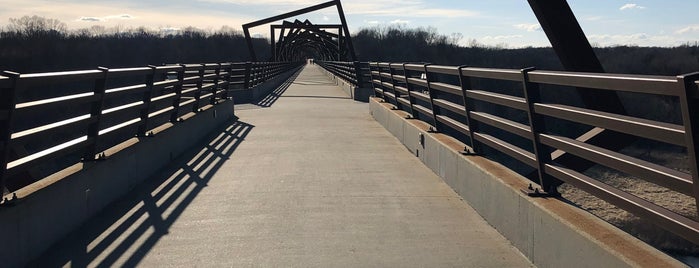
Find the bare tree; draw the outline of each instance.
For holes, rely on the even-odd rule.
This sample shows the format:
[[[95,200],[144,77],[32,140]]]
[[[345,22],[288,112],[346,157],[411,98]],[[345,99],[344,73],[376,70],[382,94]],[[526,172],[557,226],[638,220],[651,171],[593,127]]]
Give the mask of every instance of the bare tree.
[[[9,24],[6,30],[29,36],[42,34],[49,33],[54,33],[65,34],[67,30],[67,25],[59,20],[55,19],[42,17],[36,15],[32,16],[24,16],[20,18],[9,18]]]

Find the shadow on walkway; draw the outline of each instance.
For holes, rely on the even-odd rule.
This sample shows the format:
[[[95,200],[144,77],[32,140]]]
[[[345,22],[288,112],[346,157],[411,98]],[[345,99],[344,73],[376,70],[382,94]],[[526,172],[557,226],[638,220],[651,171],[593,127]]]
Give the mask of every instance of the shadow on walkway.
[[[294,82],[303,70],[305,68],[301,67],[295,72],[285,81],[279,86],[270,93],[259,100],[254,105],[267,108],[272,106],[279,98]]]
[[[186,153],[173,161],[171,165],[149,180],[138,186],[131,192],[105,209],[59,243],[53,246],[39,258],[29,265],[29,267],[58,267],[68,265],[75,267],[110,267],[123,262],[123,266],[130,267],[136,266],[160,239],[167,234],[170,227],[197,196],[207,185],[211,178],[244,140],[254,127],[253,125],[238,121],[226,126]]]

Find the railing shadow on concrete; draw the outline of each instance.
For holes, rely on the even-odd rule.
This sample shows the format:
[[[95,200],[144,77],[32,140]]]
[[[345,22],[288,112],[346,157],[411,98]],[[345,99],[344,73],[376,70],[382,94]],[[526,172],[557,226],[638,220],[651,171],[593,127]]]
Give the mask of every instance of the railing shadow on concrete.
[[[68,265],[75,267],[98,266],[103,267],[113,266],[118,263],[125,266],[136,266],[160,239],[168,233],[168,229],[204,188],[212,177],[245,139],[255,126],[244,122],[238,121],[228,125],[221,131],[211,136],[204,145],[198,146],[176,159],[172,165],[150,180],[138,186],[129,194],[110,206],[61,242],[55,245],[28,266],[45,267],[52,267]]]
[[[277,87],[271,92],[265,96],[255,102],[255,105],[266,108],[271,107],[288,88],[292,85],[303,69],[304,68],[300,68],[295,71],[292,75]]]

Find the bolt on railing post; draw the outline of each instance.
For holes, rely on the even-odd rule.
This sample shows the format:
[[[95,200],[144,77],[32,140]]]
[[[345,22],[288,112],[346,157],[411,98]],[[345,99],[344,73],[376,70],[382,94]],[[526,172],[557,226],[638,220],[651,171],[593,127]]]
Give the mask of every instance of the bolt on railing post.
[[[2,148],[2,155],[0,159],[0,201],[4,200],[5,191],[7,183],[7,165],[9,160],[13,119],[13,114],[15,109],[18,81],[20,77],[19,73],[5,71],[1,73],[10,79],[9,87],[0,89],[0,111],[6,114],[5,120],[0,121],[0,140]]]
[[[467,92],[472,86],[470,77],[467,77],[462,74],[462,70],[468,66],[459,66],[458,69],[459,81],[462,93],[466,123],[469,128],[469,138],[473,152],[473,153],[478,154],[482,153],[481,150],[480,145],[475,139],[475,135],[473,135],[479,131],[478,123],[471,118],[471,111],[473,111],[475,107],[473,100],[467,96]]]
[[[428,70],[428,66],[432,64],[424,64],[425,78],[427,86],[428,93],[429,95],[432,113],[432,115],[434,123],[434,130],[436,131],[440,131],[439,122],[437,118],[438,113],[440,108],[435,105],[434,100],[436,93],[432,90],[431,86],[431,82],[432,74],[431,76]]]
[[[250,82],[251,84],[251,79],[252,63],[250,62],[246,62],[245,67],[245,72],[244,85],[244,89],[248,89],[251,87]]]
[[[181,99],[184,80],[184,75],[186,68],[185,64],[180,64],[180,68],[177,72],[177,78],[178,82],[173,86],[173,90],[176,95],[173,99],[172,104],[173,110],[170,117],[170,122],[175,123],[178,121],[179,115],[179,111]]]
[[[106,81],[109,70],[109,68],[99,67],[99,70],[103,72],[103,76],[95,80],[93,92],[96,97],[96,100],[92,102],[90,114],[91,119],[93,119],[87,127],[87,144],[83,156],[83,161],[92,161],[97,160],[95,157],[97,153],[97,149],[99,138],[99,131],[102,115],[105,91],[106,89]]]
[[[699,153],[699,99],[697,99],[697,94],[699,90],[695,81],[699,81],[699,72],[679,76],[677,77],[679,84],[683,89],[682,93],[679,98],[680,102],[683,122],[685,133],[685,141],[687,148],[687,152],[689,160],[689,166],[691,173],[694,198],[697,205],[697,211],[699,214],[699,159],[697,154]]]
[[[154,85],[155,75],[157,67],[152,65],[147,66],[151,69],[150,73],[146,75],[146,89],[143,94],[142,99],[143,105],[139,113],[140,118],[141,122],[138,127],[137,136],[147,136],[150,107],[152,100],[152,96]]]
[[[410,114],[412,118],[419,118],[419,116],[417,112],[414,108],[414,99],[412,95],[411,88],[409,81],[409,70],[406,69],[406,63],[402,63],[404,79],[406,81],[404,81],[406,85],[406,89],[408,93],[408,98],[410,105]]]
[[[543,132],[545,128],[544,118],[536,113],[534,109],[535,104],[541,101],[539,89],[539,84],[530,82],[528,73],[536,69],[534,68],[526,68],[521,70],[524,96],[527,104],[527,113],[531,130],[531,138],[533,145],[534,154],[536,158],[539,184],[542,188],[543,191],[551,193],[555,192],[555,189],[550,189],[547,187],[555,187],[550,178],[545,174],[545,164],[551,162],[551,156],[539,139],[539,133]]]

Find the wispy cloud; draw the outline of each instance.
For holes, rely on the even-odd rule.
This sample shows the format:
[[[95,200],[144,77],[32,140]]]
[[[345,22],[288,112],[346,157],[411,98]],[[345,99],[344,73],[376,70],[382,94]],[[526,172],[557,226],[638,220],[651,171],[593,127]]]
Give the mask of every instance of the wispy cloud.
[[[517,24],[512,26],[518,29],[525,30],[528,32],[532,32],[539,31],[542,29],[540,25],[537,23],[533,23],[535,24]]]
[[[677,34],[684,34],[696,32],[699,32],[699,25],[690,25],[688,26],[683,28],[676,31],[674,32]]]
[[[626,10],[641,9],[645,9],[646,7],[638,5],[634,3],[627,3],[620,7],[619,10]]]
[[[584,20],[589,21],[598,21],[603,19],[603,17],[601,16],[591,16],[593,17],[588,17],[584,18]]]
[[[95,22],[102,22],[107,21],[111,19],[117,19],[124,20],[133,19],[135,18],[131,15],[127,14],[122,14],[118,15],[112,15],[100,17],[81,17],[76,21]]]
[[[628,45],[649,46],[675,46],[680,45],[689,41],[675,36],[667,35],[653,35],[645,33],[637,33],[626,35],[597,34],[589,35],[588,38],[590,42],[600,46]]]
[[[408,24],[411,22],[407,20],[405,20],[397,19],[390,22],[392,24]]]
[[[500,35],[496,36],[486,36],[482,38],[484,42],[485,41],[500,41],[504,40],[511,39],[523,38],[523,35]]]

